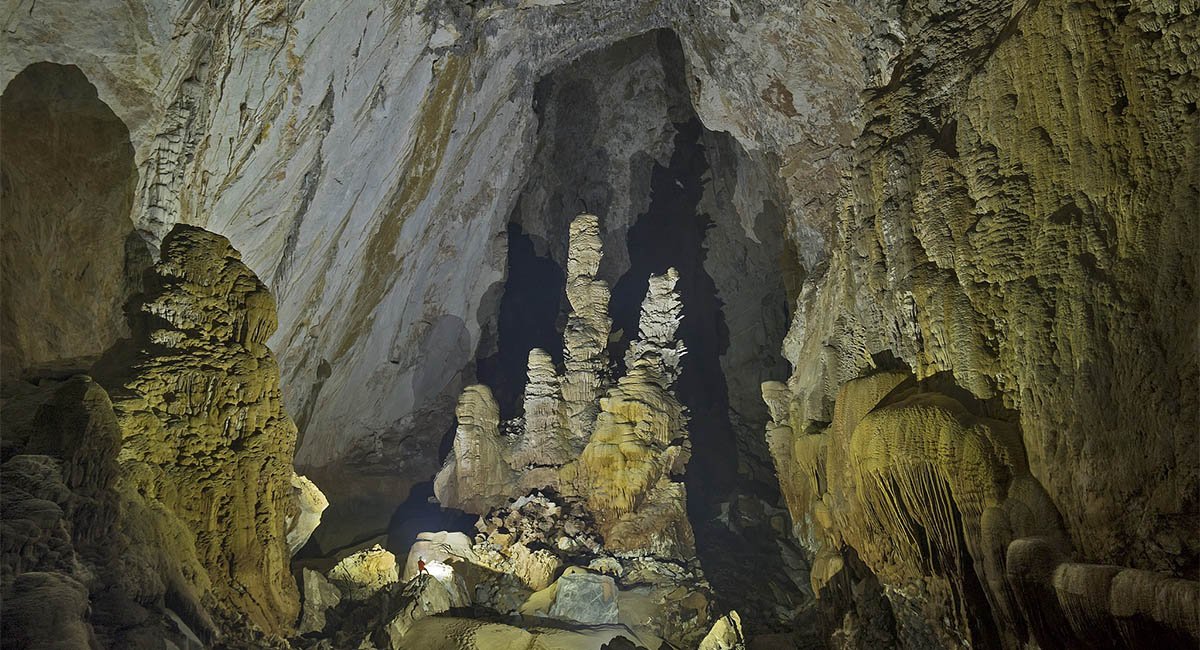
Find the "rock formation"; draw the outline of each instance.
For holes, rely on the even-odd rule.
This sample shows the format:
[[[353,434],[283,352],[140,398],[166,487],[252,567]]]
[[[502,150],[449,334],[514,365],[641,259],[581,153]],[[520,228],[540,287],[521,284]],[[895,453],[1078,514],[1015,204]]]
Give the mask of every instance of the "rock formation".
[[[302,516],[292,496],[290,461],[296,430],[281,407],[276,366],[264,341],[276,327],[272,297],[222,236],[181,225],[163,240],[162,259],[146,276],[146,293],[136,301],[131,324],[133,339],[110,350],[94,371],[110,388],[110,393],[86,375],[59,382],[7,384],[4,407],[5,593],[13,597],[13,618],[6,617],[6,638],[24,638],[33,648],[42,642],[21,603],[33,597],[62,604],[60,622],[68,638],[85,637],[108,647],[146,647],[193,638],[235,644],[247,639],[279,639],[291,630],[299,613],[297,592],[288,567],[287,520]]]
[[[811,577],[817,593],[842,571],[851,571],[843,555],[853,552],[880,581],[896,613],[899,638],[908,645],[1021,647],[1026,633],[1048,648],[1096,644],[1100,638],[1171,639],[1178,643],[1196,642],[1195,614],[1200,606],[1200,583],[1145,571],[1063,563],[1073,553],[1059,513],[1042,486],[1030,473],[1017,424],[980,414],[983,403],[965,402],[901,372],[882,372],[847,383],[839,392],[832,422],[825,431],[795,432],[793,412],[786,409],[788,390],[779,382],[764,383],[763,392],[774,418],[768,432],[797,534],[816,555]],[[1127,574],[1128,593],[1112,593],[1108,582]]]
[[[470,603],[500,615],[550,612],[563,574],[607,575],[617,587],[617,624],[585,632],[433,615],[456,589],[421,577],[324,610],[297,647],[573,645],[697,645],[719,613],[737,609],[749,642],[862,647],[1192,647],[1197,642],[1196,581],[1200,576],[1200,372],[1197,252],[1200,248],[1200,17],[1195,0],[804,1],[492,0],[371,3],[43,0],[9,3],[0,50],[0,412],[1,634],[14,644],[125,647],[278,645],[298,618],[288,563],[313,522],[319,498],[296,500],[293,471],[313,479],[331,503],[300,562],[325,567],[385,532],[413,487],[438,472],[442,441],[460,412],[453,459],[437,477],[437,497],[482,516],[475,539],[422,539],[464,552],[440,560],[469,582]],[[500,403],[477,385],[483,360],[503,347],[498,304],[525,288],[509,274],[509,229],[566,278],[565,356],[530,353],[524,405]],[[706,372],[679,374],[668,275],[652,282],[640,339],[630,334],[643,280],[674,265],[687,309],[688,370],[705,358]],[[776,560],[748,578],[721,540],[750,530]],[[222,233],[242,254],[184,227],[182,222]],[[694,518],[688,523],[680,475],[686,464]],[[716,406],[700,415],[695,380]],[[337,600],[314,580],[314,601]]]
[[[328,578],[339,590],[346,599],[361,601],[369,599],[381,590],[399,582],[399,570],[395,556],[377,544],[370,548],[353,554],[341,561],[329,571]]]
[[[567,269],[567,298],[571,308],[564,336],[564,356],[565,372],[561,384],[566,411],[567,429],[577,442],[589,439],[598,408],[597,398],[602,394],[608,368],[607,349],[611,323],[608,313],[610,291],[606,282],[596,279],[602,256],[602,244],[599,234],[599,219],[593,215],[580,215],[571,222]]]
[[[212,583],[199,592],[210,592],[215,602],[248,618],[266,632],[278,633],[290,628],[299,612],[297,592],[289,572],[285,520],[295,515],[291,481],[296,429],[282,407],[277,368],[266,341],[276,328],[276,312],[271,295],[224,238],[198,228],[178,225],[162,242],[162,258],[146,277],[146,292],[133,326],[136,351],[111,396],[124,439],[118,458],[126,485],[176,517],[195,536],[196,552]],[[254,522],[243,528],[229,530],[229,522]]]
[[[745,638],[743,634],[740,617],[736,611],[732,611],[728,614],[718,619],[707,636],[702,641],[697,650],[741,650],[745,648]]]
[[[314,530],[319,526],[322,513],[329,506],[329,502],[324,495],[314,483],[306,477],[293,473],[291,484],[293,497],[296,504],[294,510],[299,513],[289,517],[286,522],[286,537],[290,554],[294,556],[306,543]]]
[[[512,465],[517,468],[560,466],[572,459],[575,455],[578,444],[572,434],[561,389],[561,380],[549,354],[539,349],[532,349],[528,357],[528,380],[526,384],[523,404],[524,434],[514,447],[512,454]]]
[[[607,284],[594,279],[601,255],[597,217],[583,214],[573,223],[567,296],[572,307],[564,337],[565,374],[560,377],[547,353],[531,350],[523,421],[514,422],[515,435],[502,437],[498,410],[487,386],[469,386],[462,395],[453,450],[435,482],[435,495],[444,506],[481,514],[480,533],[470,551],[456,559],[489,571],[476,577],[476,602],[499,611],[539,611],[540,615],[587,623],[625,622],[641,633],[694,643],[708,628],[697,627],[707,616],[706,584],[693,570],[645,571],[641,578],[658,597],[670,591],[697,595],[690,617],[681,612],[689,606],[660,601],[646,620],[619,616],[622,587],[618,583],[640,559],[688,564],[695,557],[694,538],[686,510],[686,493],[681,481],[689,454],[687,419],[672,390],[685,349],[675,336],[682,314],[675,269],[650,278],[648,292],[642,306],[640,332],[627,353],[627,373],[612,384],[605,359],[608,341]],[[570,564],[603,567],[616,572],[615,578],[589,574],[564,580]],[[592,598],[601,583],[612,585],[609,596]],[[672,611],[681,625],[664,624]],[[530,491],[550,488],[553,497]],[[592,601],[606,603],[599,614]],[[578,613],[585,600],[590,614]]]
[[[585,494],[608,546],[618,550],[646,549],[656,555],[686,560],[695,554],[691,526],[686,517],[686,497],[683,486],[675,479],[683,473],[689,451],[684,410],[670,390],[678,371],[678,362],[685,348],[673,338],[680,318],[679,298],[674,289],[677,273],[671,268],[665,275],[650,278],[650,288],[641,311],[640,338],[632,343],[627,359],[627,371],[600,401],[600,409],[591,438],[581,456],[576,472],[579,494]]]
[[[481,512],[493,505],[503,502],[513,489],[517,476],[511,465],[511,453],[507,442],[501,439],[499,429],[499,408],[487,386],[473,385],[464,390],[455,412],[458,421],[451,458],[435,480],[435,494],[442,504],[472,512]]]

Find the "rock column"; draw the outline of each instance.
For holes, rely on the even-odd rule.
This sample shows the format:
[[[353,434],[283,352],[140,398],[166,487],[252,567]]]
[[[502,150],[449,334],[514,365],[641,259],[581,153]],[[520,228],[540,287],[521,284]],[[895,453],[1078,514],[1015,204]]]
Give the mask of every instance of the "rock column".
[[[571,223],[567,275],[567,296],[571,308],[564,337],[565,357],[565,375],[562,382],[562,390],[570,434],[582,444],[588,439],[598,410],[597,401],[604,391],[604,376],[607,370],[607,346],[612,322],[608,312],[610,289],[606,283],[596,278],[602,256],[602,247],[598,218],[593,215],[580,215]]]

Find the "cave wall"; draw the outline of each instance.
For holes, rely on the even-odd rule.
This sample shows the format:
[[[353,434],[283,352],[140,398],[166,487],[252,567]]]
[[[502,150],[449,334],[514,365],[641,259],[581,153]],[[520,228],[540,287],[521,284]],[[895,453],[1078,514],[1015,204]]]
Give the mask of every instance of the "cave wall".
[[[912,647],[959,643],[939,636],[957,628],[957,638],[1015,647],[1033,637],[1044,647],[1145,647],[1146,643],[1195,644],[1199,557],[1198,522],[1196,224],[1200,179],[1197,163],[1197,17],[1191,5],[1039,2],[1005,11],[971,4],[941,15],[918,3],[899,16],[908,34],[920,34],[925,46],[905,45],[893,80],[868,98],[869,115],[834,221],[836,232],[827,266],[804,283],[784,351],[795,368],[786,388],[764,385],[785,425],[770,437],[798,534],[819,551],[813,574],[818,583],[842,570],[841,554],[852,548],[878,578],[894,609],[900,638]],[[982,475],[955,462],[954,444],[940,443],[937,454],[918,450],[947,434],[945,427],[903,420],[900,396],[853,397],[857,389],[903,366],[955,395],[987,405],[979,413],[1012,421],[1020,437],[994,481],[992,504],[1010,511],[1005,516],[971,514],[979,490],[960,486],[942,499],[938,482]],[[987,594],[988,606],[949,606],[975,614],[940,628],[925,624],[942,580]],[[894,545],[914,533],[935,549],[908,563]],[[937,539],[969,549],[959,569],[939,556]],[[877,530],[854,538],[856,510]],[[978,448],[986,457],[1007,444],[993,441]],[[832,541],[809,535],[814,528],[835,531]],[[857,479],[837,480],[850,466]]]
[[[888,353],[907,362],[921,379],[944,371],[979,398],[997,397],[1018,413],[1031,470],[1062,512],[1075,547],[1089,560],[1193,574],[1197,567],[1197,494],[1196,222],[1198,202],[1196,15],[1167,8],[1043,2],[1020,11],[989,43],[995,50],[973,70],[926,61],[914,50],[909,68],[933,67],[933,73],[909,72],[871,102],[873,115],[836,220],[839,236],[825,273],[805,284],[786,346],[802,421],[830,421],[836,387],[874,368],[873,355]],[[941,96],[929,84],[928,75],[959,79],[954,92]]]
[[[279,300],[280,329],[270,342],[279,351],[284,399],[302,428],[297,461],[330,489],[331,513],[368,528],[415,480],[432,475],[454,403],[495,306],[504,270],[504,230],[537,159],[536,81],[592,50],[659,28],[671,28],[682,47],[687,95],[704,128],[733,138],[739,169],[770,177],[754,185],[775,188],[786,225],[784,279],[802,280],[784,350],[794,370],[788,382],[799,427],[829,423],[839,389],[889,359],[903,361],[921,380],[944,372],[977,398],[995,398],[1016,415],[1031,474],[1050,494],[1078,559],[1194,577],[1196,566],[1196,403],[1197,23],[1195,2],[1021,1],[768,3],[762,2],[480,2],[310,3],[26,0],[8,19],[0,81],[5,86],[30,62],[77,64],[129,131],[139,177],[131,219],[153,245],[175,222],[199,223],[229,237]],[[764,210],[751,198],[742,216]]]

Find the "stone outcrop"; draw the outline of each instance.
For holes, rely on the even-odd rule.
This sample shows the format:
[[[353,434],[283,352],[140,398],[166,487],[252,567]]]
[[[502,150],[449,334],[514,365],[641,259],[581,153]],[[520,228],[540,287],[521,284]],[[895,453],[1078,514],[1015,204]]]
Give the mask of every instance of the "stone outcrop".
[[[565,573],[558,579],[555,599],[549,613],[550,617],[592,625],[601,624],[615,624],[618,620],[617,589],[613,577],[585,572]]]
[[[325,549],[383,530],[408,488],[437,470],[438,449],[477,350],[488,347],[505,263],[500,234],[512,218],[564,267],[567,210],[613,214],[596,236],[614,245],[659,192],[658,171],[671,165],[678,125],[699,118],[707,163],[697,210],[715,221],[705,261],[725,303],[730,347],[721,360],[739,425],[739,456],[752,455],[764,413],[745,406],[757,383],[788,371],[771,364],[784,314],[763,323],[774,293],[754,285],[784,284],[795,308],[785,349],[793,374],[771,390],[770,444],[797,537],[814,552],[812,587],[856,626],[836,638],[869,647],[979,640],[955,611],[974,574],[988,611],[1024,643],[1176,645],[1177,611],[1200,567],[1197,366],[1198,63],[1200,20],[1191,1],[745,2],[554,1],[389,3],[183,2],[36,0],[7,15],[0,73],[6,101],[45,61],[72,62],[111,112],[96,122],[57,120],[45,102],[24,113],[16,139],[5,126],[2,321],[4,369],[78,369],[120,332],[119,217],[157,248],[175,223],[200,224],[228,235],[278,299],[282,329],[274,335],[287,402],[305,432],[298,457],[302,470],[330,492]],[[205,466],[226,413],[192,411],[210,397],[202,381],[149,418],[199,430],[177,456],[148,458],[128,480],[83,480],[76,461],[10,444],[7,406],[3,447],[16,477],[57,462],[58,483],[27,510],[13,506],[17,557],[86,556],[107,533],[74,527],[73,499],[114,500],[141,525],[129,526],[125,565],[165,566],[156,579],[118,570],[155,619],[167,594],[206,641],[218,627],[195,603],[241,593],[259,620],[287,610],[239,588],[287,559],[284,532],[270,532],[262,552],[283,558],[223,564],[226,540],[208,525],[254,497],[168,489],[166,466],[194,482],[193,460],[214,480],[259,490],[243,467]],[[633,486],[609,485],[598,500],[607,532],[663,522],[650,505],[676,507],[678,495],[661,493],[653,471],[631,474]],[[596,424],[600,403],[619,383],[584,373],[558,379],[570,435]],[[561,473],[527,445],[500,446],[521,493],[533,484],[574,492],[582,462]],[[903,409],[887,394],[900,385],[846,386],[904,365],[918,381],[941,381]],[[271,468],[260,527],[289,496],[288,476]],[[628,268],[629,252],[610,245],[591,281],[615,280]],[[425,620],[438,644],[493,627]],[[1007,534],[1054,518],[1062,520],[1047,546]],[[867,627],[894,615],[907,635],[942,627],[939,638],[893,638]],[[637,465],[641,442],[626,456],[597,446],[595,467]],[[651,390],[616,398],[617,410],[663,406]],[[575,325],[581,362],[603,326]],[[111,159],[89,148],[107,135],[123,144]],[[510,498],[490,476],[484,511]],[[554,408],[543,400],[535,435],[548,436]],[[923,493],[952,499],[952,527]],[[174,355],[182,329],[146,346]],[[896,586],[918,574],[942,576],[909,593]],[[65,140],[80,157],[36,159]],[[74,590],[35,576],[30,593]],[[613,416],[606,446],[635,426]],[[182,502],[198,494],[219,513],[197,513]],[[252,353],[231,373],[254,385]],[[883,612],[884,591],[912,606]],[[39,257],[27,236],[58,243]],[[932,449],[943,434],[970,444]],[[31,167],[10,164],[9,151],[35,159]],[[52,600],[73,616],[80,598]],[[913,550],[922,534],[940,551]],[[141,269],[127,249],[123,271]],[[620,74],[591,74],[597,61]],[[1008,545],[1003,563],[987,551]]]
[[[1023,632],[1052,648],[1092,643],[1118,629],[1129,644],[1142,637],[1195,641],[1198,630],[1193,621],[1200,600],[1200,582],[1118,567],[1095,567],[1065,563],[1072,551],[1057,508],[1029,469],[1017,424],[980,413],[982,403],[964,402],[900,372],[885,372],[847,383],[839,393],[832,422],[826,430],[795,433],[790,414],[781,408],[788,390],[779,383],[765,383],[763,391],[774,417],[768,433],[798,537],[816,554],[811,577],[817,593],[841,572],[849,570],[844,554],[852,552],[877,576],[896,612],[917,612],[897,617],[898,638],[908,645],[1021,647]],[[1128,575],[1128,593],[1116,594],[1108,584],[1118,575]]]
[[[651,278],[641,312],[640,330],[626,357],[627,372],[614,383],[608,378],[606,355],[608,341],[607,284],[594,278],[601,255],[597,217],[583,214],[572,223],[567,295],[572,308],[564,335],[565,373],[560,376],[547,353],[531,350],[524,418],[504,425],[510,435],[502,435],[498,409],[486,386],[469,386],[461,397],[453,451],[435,481],[435,495],[444,506],[481,514],[477,539],[469,552],[454,560],[484,568],[475,570],[475,601],[498,611],[522,611],[579,622],[562,608],[554,609],[563,567],[593,565],[615,570],[617,579],[635,573],[624,565],[637,560],[670,561],[686,565],[696,557],[694,535],[687,517],[686,492],[681,481],[690,453],[685,411],[672,391],[686,347],[675,336],[682,314],[675,269]],[[692,569],[661,571],[663,564],[639,577],[659,604],[646,617],[624,621],[648,633],[692,644],[706,631],[708,599],[699,594],[708,587]],[[613,593],[603,601],[615,605],[620,593],[634,594],[613,581]],[[696,596],[689,603],[663,598],[667,591]],[[565,602],[582,599],[569,586]],[[537,491],[550,489],[553,498]],[[673,616],[680,624],[666,624]]]
[[[302,574],[302,608],[301,617],[296,627],[296,633],[301,634],[321,632],[325,629],[327,621],[326,614],[327,610],[337,607],[342,599],[342,591],[322,574],[312,569],[304,568]]]
[[[701,642],[697,650],[744,650],[746,645],[739,614],[735,610],[718,619],[706,637]]]
[[[290,632],[299,612],[296,589],[288,567],[287,521],[302,517],[292,494],[291,456],[296,430],[282,408],[276,367],[265,340],[275,328],[275,310],[270,295],[222,236],[180,225],[163,241],[162,258],[145,276],[145,291],[130,306],[132,339],[112,347],[92,371],[98,380],[80,375],[65,381],[12,382],[4,384],[3,421],[4,572],[5,624],[32,647],[39,647],[38,626],[22,621],[24,593],[61,604],[59,622],[68,639],[83,629],[93,646],[134,648],[207,643],[273,643]]]
[[[359,601],[367,600],[381,590],[398,583],[400,578],[399,569],[395,555],[376,544],[370,548],[352,554],[343,559],[330,570],[327,577],[341,592],[346,599]]]
[[[684,409],[670,391],[684,347],[674,339],[681,311],[678,295],[673,291],[678,274],[671,268],[665,275],[650,277],[650,288],[642,307],[640,338],[630,345],[626,372],[600,401],[600,411],[589,443],[581,455],[578,469],[568,468],[567,474],[577,470],[580,494],[585,494],[608,545],[617,550],[647,549],[656,555],[686,559],[694,554],[691,526],[686,517],[686,496],[682,484],[674,479],[683,473],[689,454]]]
[[[322,513],[330,505],[325,496],[313,482],[306,477],[293,473],[291,484],[296,514],[289,516],[286,522],[286,538],[290,554],[295,555],[306,543],[314,530],[319,526]]]

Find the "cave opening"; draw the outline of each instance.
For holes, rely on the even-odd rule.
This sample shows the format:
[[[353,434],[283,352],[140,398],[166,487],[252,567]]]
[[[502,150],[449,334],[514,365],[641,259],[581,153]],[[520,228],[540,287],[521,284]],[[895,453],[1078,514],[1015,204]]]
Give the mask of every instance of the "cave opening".
[[[42,62],[27,66],[11,80],[0,97],[0,200],[4,213],[0,225],[0,341],[4,377],[68,376],[87,368],[122,335],[128,334],[123,309],[126,299],[139,288],[141,271],[150,264],[149,251],[134,231],[130,217],[138,175],[128,128],[103,100],[84,73],[76,66]]]

